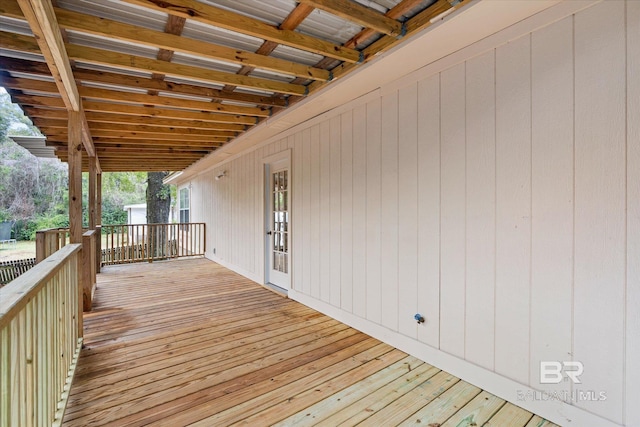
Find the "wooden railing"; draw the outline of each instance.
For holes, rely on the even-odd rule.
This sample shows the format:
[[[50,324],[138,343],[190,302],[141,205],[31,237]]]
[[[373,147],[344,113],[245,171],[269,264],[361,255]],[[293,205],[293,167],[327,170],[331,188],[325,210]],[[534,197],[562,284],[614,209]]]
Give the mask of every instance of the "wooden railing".
[[[67,228],[57,228],[53,229],[38,230],[36,233],[36,263],[40,262],[54,253],[63,247],[68,243],[69,229]]]
[[[82,274],[80,278],[83,291],[82,299],[83,303],[84,311],[90,311],[92,306],[92,297],[95,290],[96,282],[96,274],[99,270],[101,254],[100,247],[100,234],[99,230],[85,230],[83,234],[82,245],[83,249],[81,258],[82,268]],[[69,243],[69,229],[65,228],[53,229],[40,230],[36,232],[36,263],[40,262],[62,248]]]
[[[82,291],[83,311],[90,311],[92,307],[93,296],[96,286],[97,260],[98,254],[96,250],[97,241],[100,237],[98,231],[94,230],[90,230],[83,233],[82,248],[82,275],[81,279],[83,292]]]
[[[82,343],[81,289],[78,285],[78,269],[80,245],[68,244],[0,290],[0,426],[43,426],[60,425],[64,412],[71,382]]]
[[[102,225],[103,236],[102,265],[108,265],[139,262],[150,262],[157,260],[194,256],[203,256],[206,248],[205,223],[182,223],[178,224],[146,224],[124,225]]]

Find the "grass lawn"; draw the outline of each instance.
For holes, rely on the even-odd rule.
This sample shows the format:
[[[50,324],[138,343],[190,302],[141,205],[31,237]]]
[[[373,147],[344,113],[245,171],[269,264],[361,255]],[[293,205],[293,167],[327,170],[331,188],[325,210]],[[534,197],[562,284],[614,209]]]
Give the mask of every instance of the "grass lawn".
[[[11,244],[4,244],[0,245],[0,261],[7,261],[31,258],[35,258],[36,250],[35,241],[18,241],[15,245]]]

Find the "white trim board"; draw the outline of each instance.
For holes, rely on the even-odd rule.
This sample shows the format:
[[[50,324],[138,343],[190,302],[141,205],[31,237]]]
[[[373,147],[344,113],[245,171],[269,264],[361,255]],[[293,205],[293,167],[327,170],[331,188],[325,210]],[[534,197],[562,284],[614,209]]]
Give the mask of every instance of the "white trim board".
[[[288,292],[288,297],[309,307],[325,314],[362,332],[399,349],[482,389],[542,417],[562,426],[579,426],[622,427],[618,424],[590,413],[582,409],[560,401],[547,401],[517,400],[517,392],[522,392],[526,397],[535,394],[536,390],[469,362],[376,324],[292,289]]]

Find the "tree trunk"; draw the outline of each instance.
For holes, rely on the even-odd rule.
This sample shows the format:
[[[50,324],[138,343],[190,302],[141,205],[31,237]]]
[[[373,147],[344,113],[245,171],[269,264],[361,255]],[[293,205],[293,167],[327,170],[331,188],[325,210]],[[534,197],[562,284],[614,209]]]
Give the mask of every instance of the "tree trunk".
[[[162,181],[168,174],[168,172],[148,172],[146,196],[147,206],[147,224],[160,223],[168,223],[171,199],[170,201],[170,188],[168,185],[164,185]]]
[[[148,172],[147,177],[147,189],[146,193],[147,209],[147,224],[151,224],[168,223],[171,199],[170,194],[170,187],[162,182],[163,178],[167,176],[169,172]],[[164,258],[168,256],[168,249],[170,246],[166,227],[150,227],[148,245],[153,258]]]

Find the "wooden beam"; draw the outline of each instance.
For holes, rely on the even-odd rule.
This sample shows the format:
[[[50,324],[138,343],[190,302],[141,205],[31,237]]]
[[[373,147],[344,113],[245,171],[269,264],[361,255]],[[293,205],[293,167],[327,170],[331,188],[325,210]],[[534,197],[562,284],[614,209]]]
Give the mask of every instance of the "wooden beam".
[[[42,55],[41,49],[34,37],[2,31],[0,31],[0,48],[17,51]]]
[[[23,105],[54,108],[61,109],[66,109],[63,99],[59,97],[28,95],[21,94],[19,95],[12,95],[13,102]]]
[[[85,111],[98,113],[126,115],[133,117],[139,117],[143,120],[148,117],[152,117],[164,119],[191,120],[195,120],[210,123],[227,123],[249,125],[255,125],[257,122],[257,117],[251,116],[236,115],[212,113],[210,112],[178,110],[174,109],[142,106],[135,106],[95,101],[84,101]],[[52,117],[51,115],[55,110],[45,108],[23,107],[30,117]],[[42,97],[33,98],[26,95],[17,95],[12,98],[18,99],[14,102],[31,106]],[[30,103],[21,101],[29,101]]]
[[[193,0],[123,0],[129,3],[150,8],[174,15],[179,16],[255,37],[275,42],[281,44],[348,62],[355,63],[360,61],[360,53],[356,50],[345,48],[323,40],[292,31],[279,29],[262,21],[233,12]]]
[[[227,139],[235,137],[235,133],[228,135],[224,134],[224,131],[218,131],[220,134],[210,135],[179,135],[163,133],[144,133],[128,131],[112,130],[94,130],[95,138],[116,138],[134,139],[178,141],[192,141],[199,142],[229,140]],[[58,136],[63,137],[68,134],[65,130],[57,128],[43,128],[39,129],[48,137],[53,137]]]
[[[32,79],[20,78],[14,78],[7,75],[0,75],[0,85],[4,87],[22,91],[26,90],[32,92],[38,92],[48,94],[53,94],[58,95],[59,91],[57,85],[53,82]]]
[[[66,44],[67,51],[71,59],[94,64],[112,66],[130,70],[157,73],[173,76],[220,84],[231,84],[241,87],[285,94],[304,95],[307,89],[303,86],[257,77],[245,76],[204,68],[147,58],[100,49],[72,44]]]
[[[450,9],[457,9],[461,7],[465,4],[466,0],[461,0],[458,2],[451,2],[447,0],[438,0],[438,1],[409,20],[406,26],[408,32],[414,32],[426,28],[432,24],[431,20],[441,14],[448,11]],[[455,3],[455,5],[451,5]]]
[[[163,96],[159,96],[95,88],[81,87],[80,92],[83,98],[88,98],[98,100],[116,101],[121,102],[135,104],[166,106],[191,110],[246,115],[251,116],[266,117],[270,117],[270,112],[262,108],[237,106],[210,102],[190,100]]]
[[[233,137],[239,132],[226,130],[216,130],[198,129],[186,127],[172,127],[152,126],[141,124],[118,124],[97,122],[93,123],[90,122],[91,129],[95,136],[98,136],[97,131],[122,131],[142,133],[165,133],[171,135],[189,135],[212,136],[220,136]],[[40,128],[54,129],[57,128],[66,130],[67,124],[66,120],[52,119],[43,119],[33,117],[34,124]]]
[[[163,159],[158,160],[150,159],[108,159],[105,162],[104,171],[108,172],[121,171],[157,171],[168,170],[170,171],[181,170],[187,167],[195,161],[194,159],[177,159],[179,160]],[[87,172],[89,167],[88,162],[84,162],[82,165],[82,170]],[[65,152],[58,158],[64,162],[68,162]]]
[[[122,146],[128,145],[153,146],[167,146],[180,148],[184,146],[197,147],[218,147],[223,145],[228,140],[221,138],[215,140],[213,139],[205,141],[185,141],[163,140],[151,140],[123,138],[100,137],[96,137],[95,140],[97,146],[101,146],[104,144],[114,144]],[[47,145],[54,146],[65,141],[66,135],[55,135],[51,138],[47,137]]]
[[[185,120],[169,119],[150,117],[139,117],[121,114],[111,113],[103,113],[87,112],[86,116],[90,126],[95,126],[95,124],[115,124],[136,125],[143,123],[146,125],[165,128],[183,128],[195,130],[199,129],[206,130],[222,130],[238,132],[243,132],[249,126],[240,124],[217,123],[194,120]],[[24,112],[33,119],[41,118],[41,120],[51,120],[50,127],[58,127],[66,125],[67,116],[65,111],[55,110],[36,109],[27,107]]]
[[[101,144],[96,147],[97,153],[118,153],[131,155],[131,153],[135,154],[156,155],[160,154],[169,156],[172,154],[199,154],[201,155],[206,154],[216,149],[218,147],[199,147],[191,149],[187,147],[181,147],[177,148],[173,147],[155,147],[151,148],[144,146],[135,147],[135,146],[116,147],[106,146]],[[60,145],[62,146],[56,148],[56,153],[67,152],[67,147]]]
[[[81,113],[81,121],[83,141],[87,153],[91,156],[96,156],[87,123],[82,114],[82,102],[80,98],[65,47],[61,31],[58,25],[51,0],[18,0],[18,4],[34,35],[41,52],[44,57],[58,88],[67,110]]]
[[[76,66],[73,71],[77,82],[83,81],[103,83],[120,86],[200,96],[205,98],[224,99],[238,102],[268,106],[286,106],[286,100],[280,97],[255,95],[235,92],[231,93],[223,90],[191,84],[178,83],[116,73],[83,69]],[[17,72],[42,76],[51,76],[45,63],[34,61],[5,57],[0,64],[0,69],[9,70]]]
[[[17,0],[25,18],[35,36],[36,41],[46,61],[58,87],[61,95],[68,110],[80,112],[80,99],[62,37],[51,2],[47,0]]]
[[[403,0],[392,8],[388,10],[385,16],[395,20],[402,18],[406,14],[417,7],[420,6],[423,0]],[[375,30],[370,28],[366,28],[348,40],[344,45],[351,48],[356,48],[363,42],[369,39],[377,34]],[[320,64],[316,64],[316,67],[320,67]]]
[[[370,28],[378,32],[394,37],[403,35],[403,27],[401,23],[365,6],[350,0],[296,0],[303,3],[325,11],[349,21],[357,23],[366,28]]]
[[[213,142],[209,144],[197,144],[191,145],[191,143],[169,144],[155,143],[147,141],[142,141],[142,143],[134,143],[104,142],[96,143],[96,151],[99,153],[106,150],[129,151],[152,151],[156,150],[167,151],[177,150],[186,151],[210,151],[220,147],[224,144],[220,142]],[[58,152],[68,151],[65,145],[62,142],[48,141],[47,146],[53,147]]]
[[[103,160],[110,159],[135,160],[159,160],[157,161],[168,159],[175,160],[198,159],[209,153],[207,152],[203,153],[195,152],[186,152],[182,153],[178,152],[170,153],[166,153],[163,155],[155,153],[148,153],[144,152],[135,154],[128,152],[106,151],[101,154]],[[65,153],[63,151],[59,154]]]
[[[154,105],[175,107],[193,110],[188,112],[176,110],[160,109],[102,102],[86,101],[84,106],[86,111],[117,112],[115,113],[142,115],[136,112],[147,111],[147,115],[178,118],[185,117],[200,117],[211,121],[220,120],[220,116],[206,117],[207,112],[202,115],[194,114],[195,111],[202,113],[203,111],[247,115],[247,119],[230,118],[228,122],[237,123],[256,124],[256,116],[269,117],[268,112],[258,108],[230,106],[220,104],[179,99],[142,94],[137,94],[90,88],[82,88],[82,94],[86,93],[88,98],[125,102],[132,102],[145,105]],[[15,95],[11,98],[18,104],[31,106],[55,108],[64,108],[64,104],[61,98],[31,95]],[[191,113],[186,115],[180,113]]]

